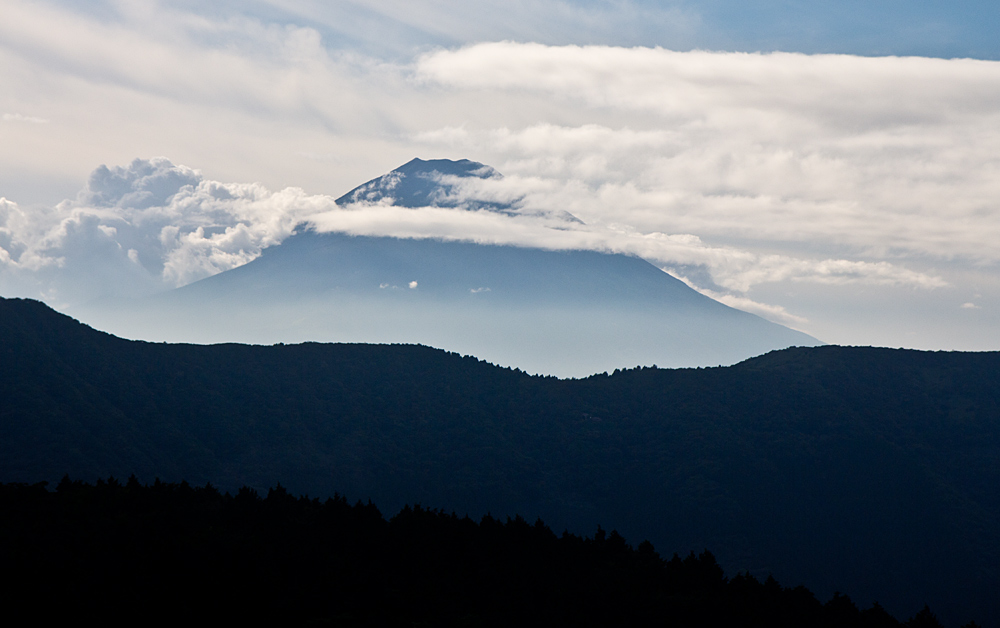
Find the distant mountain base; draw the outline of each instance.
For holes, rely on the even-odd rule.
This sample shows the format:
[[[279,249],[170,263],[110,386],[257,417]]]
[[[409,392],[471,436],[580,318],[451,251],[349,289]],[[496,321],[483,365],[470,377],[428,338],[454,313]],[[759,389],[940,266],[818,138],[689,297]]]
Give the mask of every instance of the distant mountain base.
[[[820,345],[816,339],[714,301],[643,260],[629,256],[585,251],[555,251],[448,241],[363,237],[305,231],[270,249],[252,263],[140,302],[103,302],[75,309],[73,314],[94,327],[128,338],[170,342],[275,344],[312,341],[425,344],[534,373],[578,377],[637,365],[671,367],[728,365],[778,348]]]

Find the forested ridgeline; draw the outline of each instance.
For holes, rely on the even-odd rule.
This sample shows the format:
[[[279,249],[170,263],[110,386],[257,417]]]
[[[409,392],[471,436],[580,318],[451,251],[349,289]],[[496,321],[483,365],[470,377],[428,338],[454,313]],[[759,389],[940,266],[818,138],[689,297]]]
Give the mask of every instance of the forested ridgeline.
[[[210,482],[231,492],[246,484],[262,491],[278,480],[295,493],[325,497],[337,491],[376,503],[391,513],[414,501],[472,515],[540,517],[555,529],[588,535],[598,524],[683,554],[709,547],[727,571],[804,584],[824,599],[841,590],[866,607],[876,600],[897,617],[909,617],[928,603],[948,626],[975,619],[988,627],[1000,626],[996,596],[1000,583],[1000,353],[947,353],[832,346],[778,351],[727,368],[681,369],[632,368],[573,381],[539,377],[423,346],[338,344],[193,346],[127,341],[94,330],[31,300],[0,300],[0,482],[56,482],[66,473],[85,480],[136,475],[141,481]]]
[[[823,604],[805,587],[786,588],[770,577],[762,582],[747,573],[728,578],[709,551],[663,560],[648,541],[633,548],[617,532],[598,529],[592,537],[553,533],[540,519],[532,524],[519,517],[502,520],[487,516],[478,521],[437,510],[407,506],[387,521],[372,503],[350,503],[339,494],[324,501],[291,495],[279,485],[262,498],[250,487],[225,495],[210,485],[198,489],[183,482],[142,485],[133,477],[123,484],[113,479],[90,484],[65,478],[51,492],[42,484],[0,484],[0,558],[6,582],[0,589],[0,600],[8,616],[31,616],[36,624],[91,619],[103,625],[183,623],[241,625],[422,626],[785,626],[894,628],[902,625],[877,603],[861,611],[848,597],[838,594]],[[919,628],[942,626],[927,607],[903,625]]]

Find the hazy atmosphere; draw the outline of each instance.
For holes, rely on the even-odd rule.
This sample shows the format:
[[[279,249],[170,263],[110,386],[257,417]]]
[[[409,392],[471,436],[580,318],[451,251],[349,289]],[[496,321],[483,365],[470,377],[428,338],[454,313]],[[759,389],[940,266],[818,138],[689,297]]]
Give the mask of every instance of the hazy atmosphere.
[[[854,626],[868,628],[1000,628],[1000,89],[1000,2],[919,0],[234,0],[0,0],[0,554],[11,585],[0,588],[0,605],[56,626],[93,615],[109,626],[171,622],[296,626]]]
[[[248,262],[304,224],[325,231],[622,252],[646,258],[706,295],[832,343],[965,350],[1000,350],[1000,89],[1000,9],[987,2],[842,2],[830,7],[804,2],[344,2],[274,1],[213,3],[119,1],[76,3],[3,0],[0,46],[0,296],[34,296],[62,309],[108,295],[141,295],[177,287]],[[510,202],[520,211],[510,215],[441,207],[414,210],[383,204],[337,206],[335,197],[414,158],[474,159],[502,173],[456,187],[461,198]],[[552,219],[561,210],[575,215],[580,223]]]

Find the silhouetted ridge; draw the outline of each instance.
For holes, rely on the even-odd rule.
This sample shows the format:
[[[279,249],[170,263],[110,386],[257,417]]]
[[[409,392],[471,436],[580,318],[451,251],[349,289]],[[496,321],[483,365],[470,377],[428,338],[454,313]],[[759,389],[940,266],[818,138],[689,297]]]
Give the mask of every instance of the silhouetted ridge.
[[[976,618],[988,626],[998,625],[994,595],[1000,588],[1000,467],[1000,354],[927,352],[841,347],[798,348],[779,351],[726,368],[668,370],[642,367],[570,381],[533,376],[451,353],[414,345],[307,344],[278,346],[160,344],[128,341],[94,331],[33,301],[1,300],[0,322],[0,480],[25,483],[71,475],[89,480],[111,476],[215,484],[228,491],[246,485],[262,489],[278,479],[293,492],[324,496],[340,491],[397,511],[405,502],[431,504],[473,516],[522,514],[580,534],[599,523],[683,553],[711,548],[726,571],[803,583],[825,599],[839,589],[866,606],[877,600],[896,616],[910,616],[928,603],[948,625]]]

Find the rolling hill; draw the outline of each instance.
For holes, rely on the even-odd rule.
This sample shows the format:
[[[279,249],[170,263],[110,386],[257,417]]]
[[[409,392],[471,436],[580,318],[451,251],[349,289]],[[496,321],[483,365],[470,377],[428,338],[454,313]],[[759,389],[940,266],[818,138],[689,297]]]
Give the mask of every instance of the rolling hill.
[[[570,381],[537,376],[423,346],[342,344],[196,346],[127,341],[89,328],[34,301],[2,300],[0,309],[0,480],[32,482],[69,475],[86,480],[114,475],[213,484],[232,491],[243,483],[264,488],[279,481],[292,491],[323,497],[339,491],[353,499],[373,499],[386,512],[414,502],[471,514],[539,516],[554,529],[588,533],[599,523],[635,542],[647,537],[663,552],[711,549],[730,574],[741,571],[805,584],[824,599],[839,589],[865,607],[876,600],[897,616],[910,616],[927,603],[948,623],[998,624],[994,595],[1000,584],[1000,466],[1000,353],[943,353],[832,346],[781,350],[728,367],[678,370],[639,368]]]

